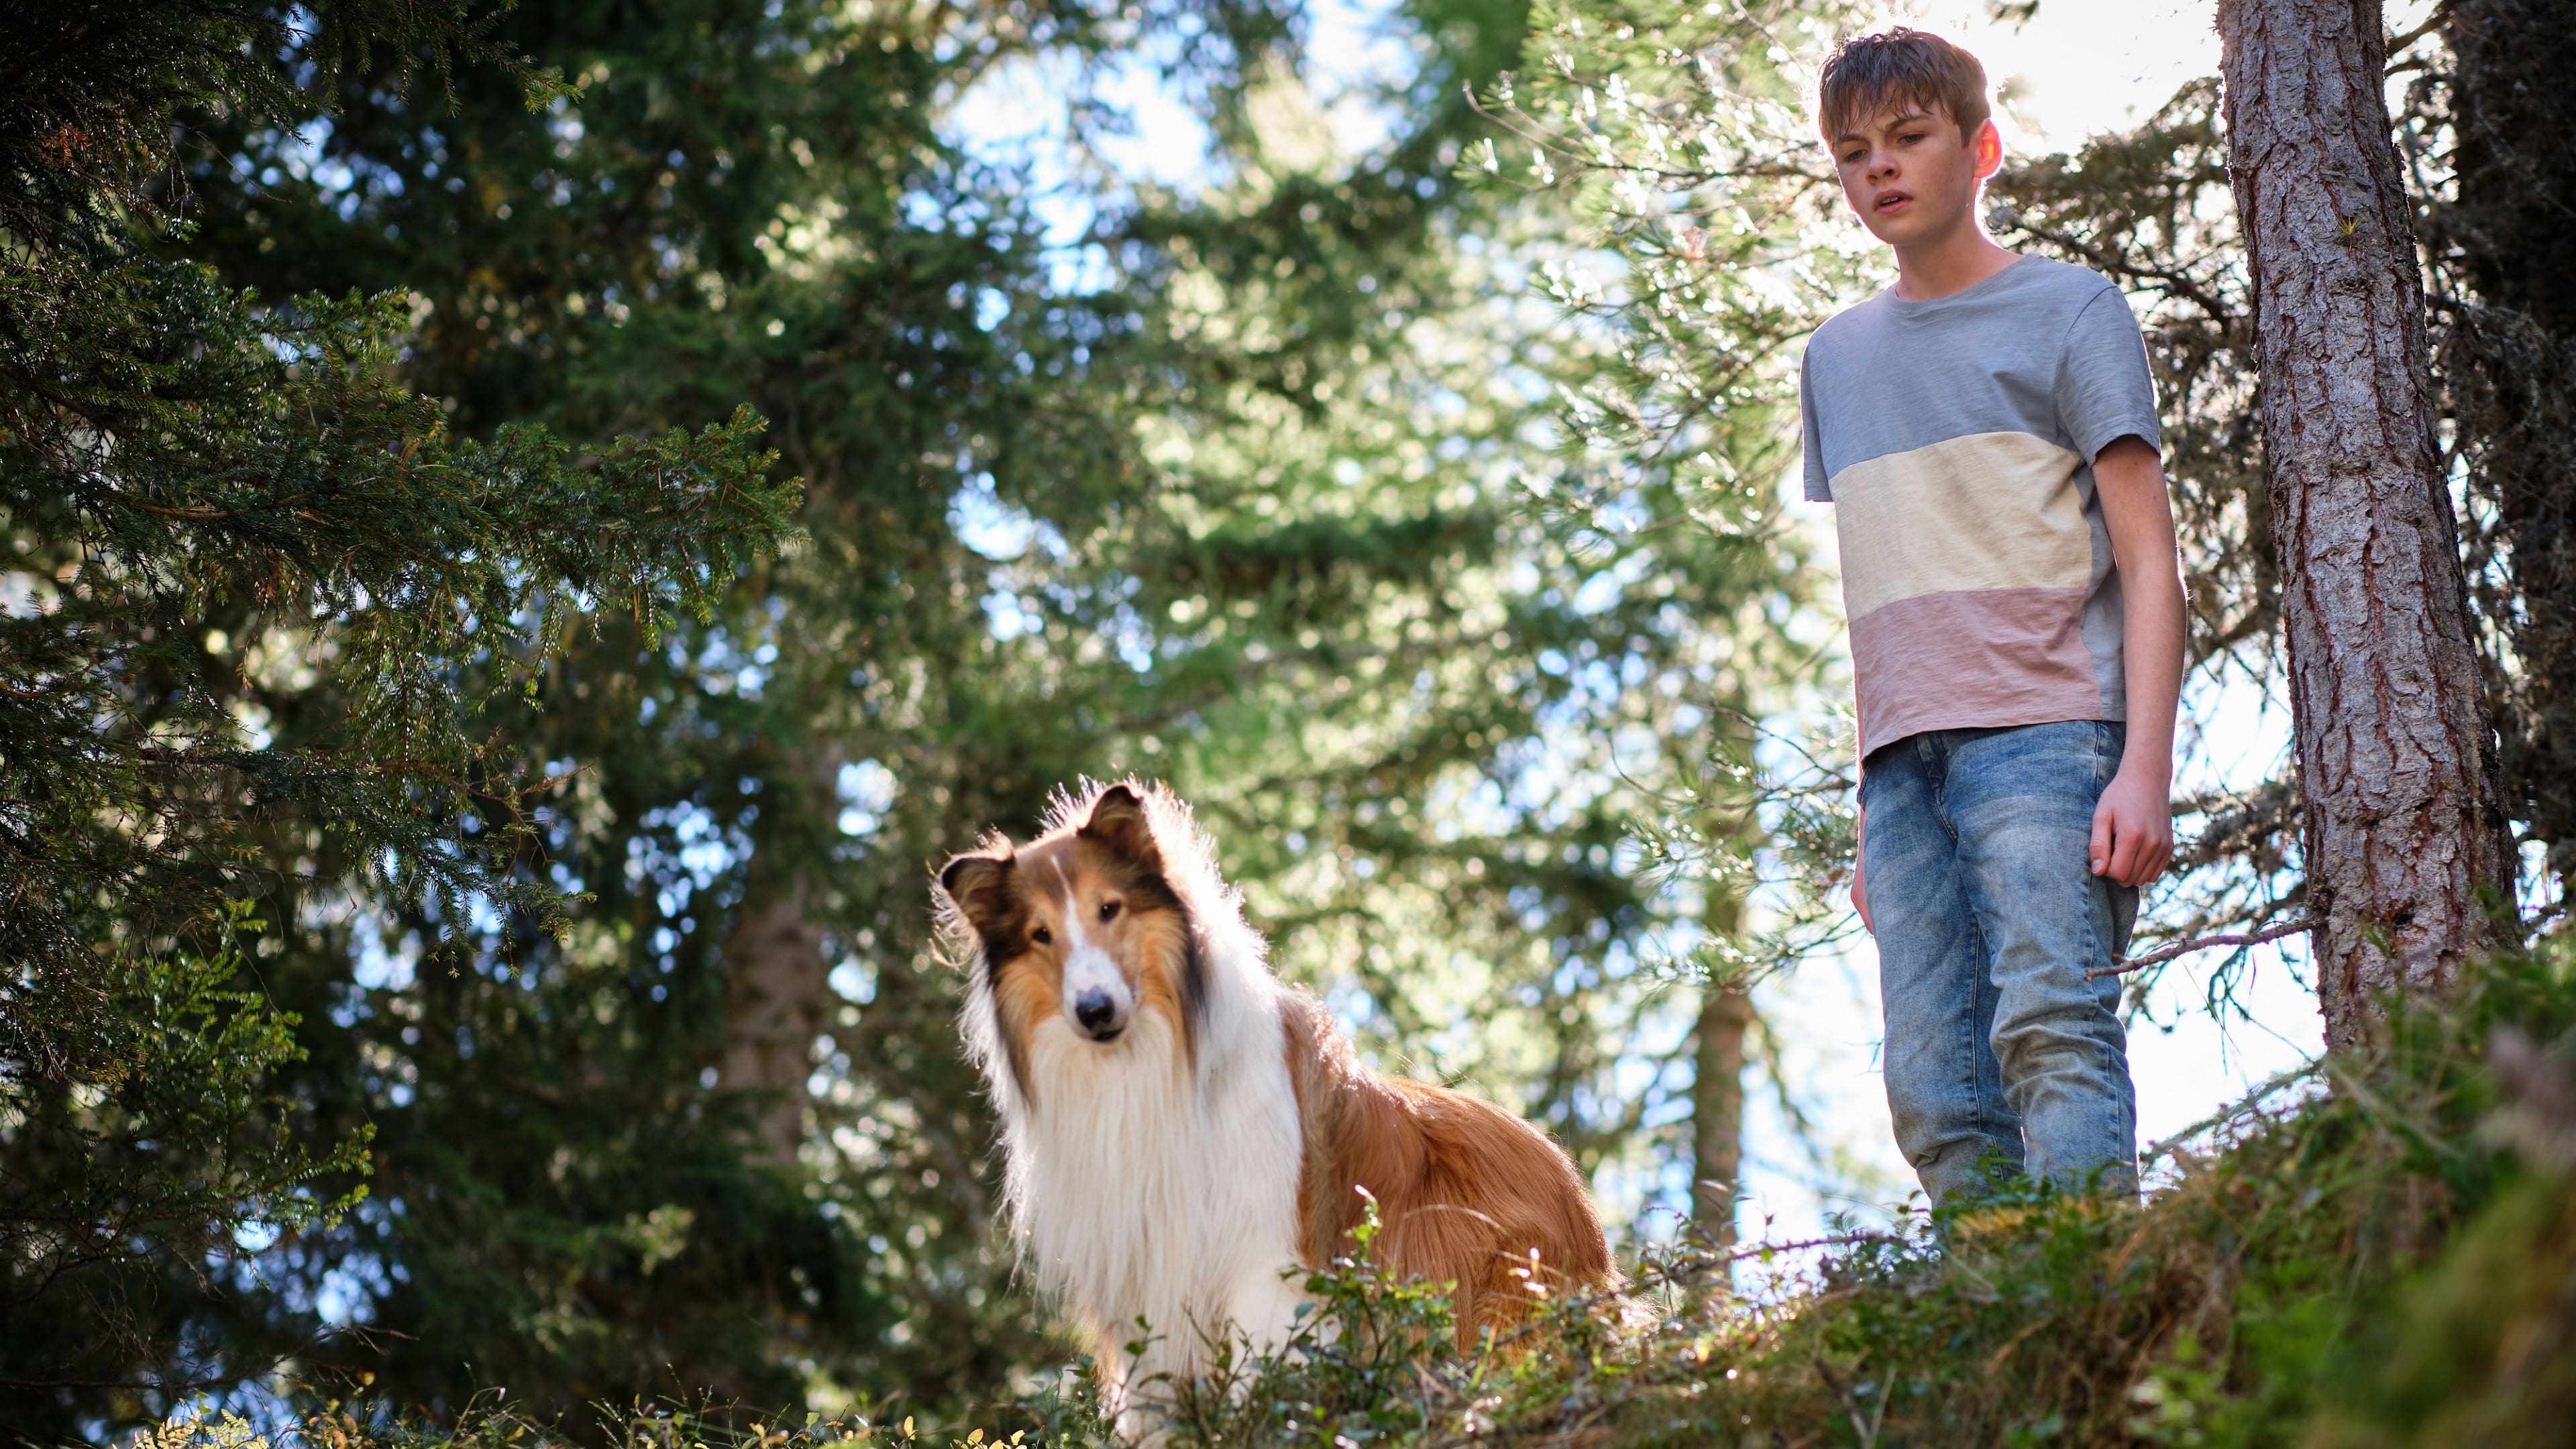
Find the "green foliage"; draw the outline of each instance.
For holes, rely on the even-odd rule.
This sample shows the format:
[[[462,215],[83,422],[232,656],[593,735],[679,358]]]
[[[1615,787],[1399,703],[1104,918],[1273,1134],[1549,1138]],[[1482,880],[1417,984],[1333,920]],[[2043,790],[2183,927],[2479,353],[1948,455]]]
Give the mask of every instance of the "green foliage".
[[[474,0],[335,0],[293,9],[256,0],[146,0],[112,6],[41,0],[18,13],[0,40],[0,67],[13,81],[0,106],[0,174],[13,183],[0,193],[0,233],[32,246],[78,242],[116,247],[139,221],[147,233],[171,216],[185,196],[170,189],[174,123],[212,111],[259,125],[291,118],[305,89],[327,93],[352,71],[368,69],[379,54],[393,58],[392,79],[405,87],[416,75],[447,82],[459,61],[505,71],[531,102],[552,93],[557,83],[491,42],[488,32],[506,4],[478,12]],[[269,58],[293,52],[307,63],[299,76],[269,63]]]
[[[609,609],[654,625],[675,608],[703,613],[714,585],[755,561],[782,532],[795,490],[770,484],[749,411],[702,433],[619,439],[585,459],[536,429],[506,429],[489,444],[451,441],[435,403],[392,382],[403,300],[308,297],[275,312],[219,287],[205,267],[51,249],[0,279],[0,318],[23,345],[0,360],[0,492],[30,606],[8,619],[6,795],[12,800],[0,931],[59,967],[87,951],[101,898],[118,902],[118,933],[147,942],[202,913],[238,819],[297,811],[387,849],[361,858],[381,889],[402,896],[435,889],[452,912],[480,888],[543,912],[553,894],[486,879],[480,834],[527,836],[508,782],[486,777],[472,719],[493,696],[523,686],[592,610]],[[343,717],[290,752],[243,739],[266,730],[223,709],[230,636],[213,623],[252,621],[328,637]]]
[[[1671,469],[1696,498],[1688,515],[1714,530],[1743,529],[1776,500],[1778,475],[1795,454],[1796,345],[1880,266],[1851,243],[1831,173],[1809,133],[1796,56],[1779,46],[1775,29],[1820,36],[1846,14],[1836,6],[1789,3],[1713,7],[1590,3],[1544,7],[1532,19],[1545,48],[1531,77],[1495,96],[1496,111],[1519,144],[1488,145],[1480,159],[1498,177],[1566,190],[1596,242],[1620,260],[1617,281],[1570,266],[1549,276],[1561,304],[1614,328],[1622,346],[1570,402],[1570,418],[1605,463]]]
[[[2494,964],[2480,985],[2442,1014],[2402,1008],[2385,1048],[2276,1083],[2216,1121],[2142,1208],[2038,1192],[1973,1203],[1906,1234],[1851,1230],[1815,1244],[1650,1253],[1627,1300],[1545,1304],[1524,1329],[1459,1353],[1437,1288],[1393,1281],[1359,1258],[1308,1280],[1319,1309],[1288,1356],[1239,1364],[1176,1399],[1166,1442],[1185,1445],[1581,1442],[1624,1449],[1671,1444],[2362,1445],[2561,1442],[2576,1365],[2570,1170],[2576,1170],[2576,973],[2559,950]],[[1075,1391],[968,1410],[926,1437],[1016,1430],[1044,1443],[1101,1444],[1107,1431]],[[819,1443],[851,1431],[837,1422],[804,1431]],[[431,1443],[482,1443],[469,1430]]]
[[[1669,1090],[1610,1089],[1624,1055],[1669,1033],[1646,965],[1660,907],[1613,853],[1668,766],[1641,767],[1640,740],[1693,738],[1731,688],[1727,643],[1773,569],[1759,539],[1683,526],[1692,494],[1656,473],[1530,512],[1569,470],[1540,443],[1552,383],[1588,371],[1589,342],[1545,339],[1496,258],[1532,218],[1468,194],[1451,169],[1475,120],[1461,97],[1515,58],[1526,18],[1515,4],[1424,3],[1407,20],[1437,42],[1407,100],[1418,115],[1382,155],[1320,157],[1261,117],[1312,106],[1280,15],[1253,5],[1156,12],[1157,34],[1197,33],[1176,74],[1212,99],[1227,182],[1101,219],[1110,272],[1069,289],[1015,177],[949,152],[931,126],[941,102],[1017,56],[1082,57],[1126,43],[1132,19],[1070,6],[933,10],[707,3],[657,9],[553,3],[486,20],[435,7],[386,46],[346,45],[341,7],[308,32],[267,10],[139,11],[42,34],[64,81],[29,97],[107,95],[101,56],[180,46],[127,97],[148,140],[182,116],[190,233],[43,263],[148,272],[88,355],[138,336],[169,442],[103,502],[45,525],[184,559],[117,657],[154,663],[154,703],[192,750],[167,815],[207,832],[178,857],[201,888],[250,882],[273,894],[259,974],[307,1052],[284,1063],[314,1153],[369,1130],[372,1195],[344,1220],[287,1222],[249,1271],[167,1305],[232,1382],[290,1355],[316,1385],[360,1382],[447,1416],[499,1381],[548,1414],[655,1389],[829,1405],[895,1391],[935,1404],[1058,1356],[1007,1286],[982,1163],[989,1130],[953,1044],[951,981],[929,949],[918,865],[992,822],[1023,829],[1064,780],[1131,767],[1171,776],[1200,804],[1290,971],[1335,990],[1378,1048],[1523,1105],[1590,1162],[1676,1172]],[[667,521],[616,472],[723,489],[760,474],[672,451],[748,394],[803,477],[805,550],[743,567],[716,510]],[[493,498],[431,487],[516,467],[537,476],[497,498],[586,547],[672,523],[705,564],[660,580],[668,621],[530,532],[481,531]],[[207,472],[191,439],[323,419],[323,442],[279,468]],[[61,931],[65,943],[177,930],[182,894],[132,887]],[[415,570],[326,588],[314,558],[382,564],[365,511],[413,485],[435,506],[377,523]],[[47,1412],[116,1423],[150,1380],[51,1394]],[[57,616],[78,602],[49,554],[26,585]],[[137,216],[169,196],[159,160],[114,197]],[[16,155],[48,156],[65,101],[43,100]],[[58,454],[87,444],[68,406],[42,418]],[[189,801],[246,790],[242,820],[187,814]],[[600,489],[569,500],[542,491],[558,463]]]
[[[460,67],[442,101],[355,66],[301,127],[212,116],[188,162],[198,249],[232,286],[294,296],[405,287],[415,302],[398,374],[476,441],[531,423],[596,449],[629,432],[696,425],[748,396],[805,487],[800,548],[741,573],[658,638],[610,608],[511,691],[464,669],[535,834],[512,879],[574,893],[554,935],[531,910],[470,914],[366,880],[367,861],[287,820],[255,842],[282,895],[266,982],[307,1024],[294,1080],[322,1137],[373,1124],[372,1197],[338,1227],[283,1235],[221,1321],[245,1362],[293,1353],[313,1396],[358,1383],[451,1420],[492,1383],[549,1422],[657,1391],[834,1410],[896,1397],[927,1415],[1050,1369],[1064,1352],[1011,1287],[987,1158],[991,1127],[955,1046],[953,975],[931,950],[921,866],[994,824],[1025,833],[1054,789],[1084,773],[1161,774],[1195,802],[1288,972],[1330,990],[1379,1052],[1543,1118],[1586,1164],[1634,1164],[1651,1195],[1679,1181],[1671,1013],[1648,966],[1665,906],[1616,854],[1673,737],[1686,765],[1775,568],[1763,538],[1697,529],[1663,474],[1620,486],[1653,513],[1563,532],[1551,389],[1590,370],[1593,344],[1524,304],[1506,253],[1537,225],[1531,211],[1463,187],[1452,168],[1477,121],[1459,95],[1514,59],[1526,18],[1515,3],[1423,3],[1405,17],[1431,45],[1405,127],[1382,153],[1339,156],[1275,118],[1314,111],[1284,15],[1258,6],[911,8],[692,0],[651,10],[570,0],[512,11],[489,41],[568,81],[534,113],[514,75]],[[954,151],[935,124],[956,95],[1030,57],[1079,68],[1138,36],[1180,37],[1175,82],[1208,99],[1222,153],[1205,189],[1104,210],[1077,248],[1052,239],[1025,176]],[[239,697],[287,741],[337,709],[344,683],[265,631]],[[1642,1050],[1657,1076],[1642,1093],[1614,1075]]]
[[[1448,1285],[1398,1278],[1369,1257],[1382,1225],[1373,1199],[1352,1236],[1355,1251],[1304,1277],[1303,1288],[1310,1296],[1288,1341],[1269,1357],[1240,1357],[1231,1346],[1220,1348],[1211,1371],[1196,1381],[1153,1383],[1144,1390],[1169,1399],[1154,1411],[1175,1438],[1207,1443],[1283,1443],[1328,1448],[1337,1443],[1371,1444],[1409,1441],[1431,1426],[1439,1399],[1470,1357],[1457,1352]]]
[[[2564,1355],[2565,1299],[2479,1270],[2490,1235],[2528,1232],[2527,1188],[2564,1201],[2562,1169],[2505,1153],[2479,1132],[2506,1105],[2497,1080],[2478,1063],[2491,1029],[2508,1021],[2551,1043],[2561,1084],[2576,1036],[2576,987],[2562,952],[2538,961],[2506,962],[2448,1016],[2411,1015],[2382,1056],[2328,1062],[2329,1095],[2303,1079],[2281,1083],[2222,1118],[2203,1149],[2177,1153],[2170,1182],[2142,1211],[2041,1193],[1967,1207],[1942,1225],[1946,1248],[1928,1236],[1856,1235],[1748,1298],[1668,1318],[1638,1349],[1641,1361],[1605,1422],[1615,1443],[1769,1442],[1769,1435],[1840,1443],[2261,1444],[2286,1442],[2323,1416],[2373,1423],[2393,1345],[2447,1343],[2441,1325],[2406,1310],[2416,1282],[2474,1281],[2479,1316],[2522,1302],[2531,1377],[2498,1395],[2508,1421],[2544,1423],[2552,1354]],[[2457,1406],[2440,1383],[2429,1397]]]
[[[1374,1054],[1515,1104],[1651,1202],[1688,1195],[1685,1030],[1665,965],[1749,974],[1833,926],[1812,914],[1767,955],[1730,941],[1758,842],[1823,895],[1849,856],[1845,761],[1787,755],[1771,721],[1817,710],[1807,562],[1780,512],[1798,337],[1873,276],[1806,141],[1797,67],[1844,10],[1420,0],[1403,17],[1429,47],[1394,141],[1366,157],[1324,145],[1287,7],[558,1],[480,18],[454,6],[321,7],[309,33],[268,8],[138,6],[67,35],[0,154],[24,174],[188,137],[70,224],[11,222],[11,286],[72,277],[96,308],[26,314],[77,368],[14,352],[6,466],[92,490],[7,494],[36,625],[127,594],[149,607],[53,648],[54,674],[14,696],[89,772],[0,750],[101,870],[178,886],[54,892],[67,950],[114,940],[179,960],[186,893],[261,888],[272,925],[246,959],[300,1049],[225,1078],[281,1156],[229,1169],[269,1228],[202,1276],[158,1276],[152,1330],[197,1358],[27,1395],[58,1433],[93,1433],[291,1361],[253,1400],[322,1443],[791,1443],[985,1434],[1099,1442],[1106,1431],[1080,1374],[1039,1395],[1063,1353],[1010,1280],[975,1086],[954,1048],[954,980],[929,943],[921,866],[994,824],[1025,833],[1063,782],[1132,769],[1169,778],[1198,805],[1286,972],[1326,989]],[[2258,1109],[2144,1216],[2033,1198],[1926,1238],[1848,1233],[1751,1298],[1728,1291],[1766,1259],[1650,1258],[1633,1308],[1559,1302],[1507,1343],[1455,1352],[1438,1292],[1346,1264],[1309,1285],[1343,1328],[1183,1399],[1179,1439],[1399,1443],[1489,1436],[1725,1440],[1746,1420],[1824,1441],[2185,1442],[2301,1421],[2392,1284],[2503,1179],[2485,1147],[2438,1189],[2341,1100]],[[2230,275],[2199,210],[2211,138],[2196,94],[2137,135],[2005,183],[2036,244],[2139,264],[2174,237],[2168,382],[2183,377],[2213,559],[2248,525],[2232,312],[2184,305]],[[1090,67],[1143,41],[1215,121],[1209,184],[1107,204],[1068,244],[1032,177],[952,148],[940,116],[1008,66]],[[2421,1061],[2355,1076],[2438,1146],[2484,1108],[2427,1108]],[[2260,559],[2199,594],[2204,642],[2263,635]],[[64,128],[65,107],[133,75],[132,130]],[[2489,1361],[2422,1351],[2412,1381],[2437,1409]],[[74,249],[177,195],[194,230]],[[80,412],[113,405],[154,424],[102,455]],[[352,1200],[343,1145],[364,1140],[371,1193]],[[746,399],[802,494],[753,450]],[[94,804],[161,809],[157,835]],[[2281,793],[2244,838],[2278,841]],[[1514,273],[1535,257],[1552,317]]]
[[[1674,764],[1632,825],[1648,871],[1714,904],[1702,914],[1709,931],[1683,963],[1703,979],[1737,984],[1785,968],[1848,927],[1838,896],[1851,856],[1849,731],[1813,692],[1824,671],[1818,581],[1807,565],[1808,536],[1783,508],[1797,454],[1797,358],[1805,335],[1875,274],[1876,261],[1852,243],[1832,177],[1809,133],[1799,69],[1849,11],[1802,1],[1714,7],[1621,3],[1542,6],[1535,14],[1532,74],[1495,90],[1489,108],[1511,139],[1485,142],[1476,160],[1499,184],[1536,187],[1570,208],[1577,237],[1593,250],[1548,269],[1547,290],[1574,321],[1604,337],[1600,361],[1564,393],[1561,418],[1584,464],[1577,487],[1555,501],[1568,525],[1618,536],[1686,528],[1763,560],[1758,585],[1744,590],[1725,679],[1708,701],[1712,727],[1676,738]],[[1785,877],[1799,889],[1771,894],[1780,916],[1757,938],[1735,925],[1737,907],[1767,877]]]
[[[302,1057],[292,1035],[297,1019],[233,984],[245,976],[245,948],[264,928],[239,903],[224,911],[212,950],[126,958],[94,985],[103,992],[96,1033],[84,1038],[78,1067],[62,1078],[0,1078],[0,1333],[12,1342],[51,1341],[48,1368],[65,1376],[112,1374],[122,1364],[155,1356],[155,1338],[169,1331],[155,1277],[183,1285],[223,1269],[239,1233],[270,1233],[335,1220],[363,1197],[364,1130],[335,1145],[326,1157],[309,1156],[292,1131],[301,1109],[275,1085],[275,1070]]]
[[[2569,1283],[2576,1282],[2576,1198],[2565,1171],[2536,1173],[2505,1185],[2493,1206],[2464,1227],[2441,1263],[2395,1298],[2391,1314],[2402,1329],[2375,1335],[2391,1347],[2382,1372],[2348,1375],[2355,1401],[2325,1414],[2317,1443],[2340,1446],[2477,1444],[2536,1448],[2563,1442],[2567,1424],[2576,1420],[2576,1320],[2568,1310]],[[2552,1156],[2564,1158],[2565,1100],[2561,1094]]]
[[[9,944],[0,990],[0,1233],[15,1249],[0,1270],[0,1416],[17,1436],[113,1426],[264,1371],[272,1359],[237,1350],[257,1244],[334,1227],[358,1200],[371,1130],[294,1085],[316,1018],[259,989],[294,903],[262,934],[243,901],[337,861],[333,886],[415,900],[450,921],[502,909],[549,929],[562,887],[523,870],[539,834],[518,769],[483,733],[600,610],[649,632],[709,602],[784,539],[798,490],[756,446],[757,418],[572,447],[534,428],[456,440],[435,401],[401,385],[413,309],[399,292],[307,294],[265,303],[198,260],[171,181],[184,120],[212,113],[239,125],[283,125],[314,88],[383,52],[393,78],[498,60],[524,93],[542,79],[491,47],[468,6],[403,0],[322,7],[320,29],[299,35],[283,7],[204,3],[45,7],[8,31],[11,91],[0,121],[0,547],[0,938]],[[249,678],[273,671],[308,678],[302,709],[286,716],[257,700]]]
[[[1174,1437],[1203,1444],[1289,1441],[1290,1407],[1326,1403],[1351,1414],[1355,1440],[1418,1444],[1582,1438],[1605,1445],[1829,1443],[1851,1444],[2264,1445],[2316,1434],[2326,1443],[2544,1443],[2561,1434],[2576,1331],[2569,1307],[2569,1148],[2576,1130],[2576,976],[2563,949],[2502,963],[2446,1014],[2408,1014],[2383,1052],[2278,1082],[2218,1120],[2196,1146],[2176,1151],[2165,1184],[2142,1209],[2035,1191],[1974,1203],[1905,1234],[1852,1230],[1815,1245],[1648,1254],[1632,1303],[1563,1304],[1498,1352],[1457,1356],[1436,1340],[1414,1337],[1410,1378],[1377,1359],[1267,1363],[1233,1387],[1231,1416],[1214,1425],[1183,1418]],[[2547,1045],[2494,1068],[2486,1045],[2505,1026]],[[1336,1306],[1357,1289],[1363,1313],[1387,1291],[1364,1280],[1315,1285]]]

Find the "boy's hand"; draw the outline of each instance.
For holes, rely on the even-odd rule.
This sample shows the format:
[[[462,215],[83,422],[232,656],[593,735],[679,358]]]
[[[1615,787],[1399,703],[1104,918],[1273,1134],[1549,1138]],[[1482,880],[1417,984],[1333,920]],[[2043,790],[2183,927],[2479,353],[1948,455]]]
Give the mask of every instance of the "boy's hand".
[[[2153,770],[2133,771],[2124,764],[2101,795],[2093,820],[2090,848],[2090,871],[2130,887],[2142,887],[2162,874],[2172,855],[2170,785]]]

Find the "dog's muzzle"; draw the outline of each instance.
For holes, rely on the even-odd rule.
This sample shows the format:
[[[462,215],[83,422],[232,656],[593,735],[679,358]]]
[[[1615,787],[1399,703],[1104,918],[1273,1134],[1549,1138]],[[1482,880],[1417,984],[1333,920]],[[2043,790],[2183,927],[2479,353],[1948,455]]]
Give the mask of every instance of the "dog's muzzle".
[[[1094,988],[1078,994],[1073,1004],[1072,1014],[1078,1025],[1094,1041],[1107,1042],[1115,1039],[1123,1030],[1125,1023],[1117,1004],[1106,990]]]

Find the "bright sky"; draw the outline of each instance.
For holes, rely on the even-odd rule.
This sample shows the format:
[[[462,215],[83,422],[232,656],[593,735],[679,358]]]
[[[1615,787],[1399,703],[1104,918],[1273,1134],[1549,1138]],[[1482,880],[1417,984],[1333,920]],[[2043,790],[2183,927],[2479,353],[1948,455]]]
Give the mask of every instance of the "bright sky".
[[[1788,1081],[1816,1136],[1802,1142],[1777,1104],[1758,1088],[1748,1095],[1746,1233],[1782,1240],[1814,1235],[1829,1211],[1856,1210],[1875,1218],[1915,1187],[1891,1139],[1877,1058],[1876,962],[1865,943],[1846,959],[1813,961],[1761,992],[1760,1007],[1781,1045]],[[1987,0],[1895,0],[1885,18],[1951,34],[1983,58],[2005,101],[1998,113],[2009,147],[2024,154],[2062,149],[2150,114],[2187,81],[2218,70],[2212,0],[2041,0],[2036,17],[2020,27],[1991,20]],[[1063,188],[1046,213],[1060,246],[1077,238],[1104,193],[1139,184],[1185,188],[1210,181],[1203,124],[1155,73],[1151,43],[1136,57],[1112,65],[1099,93],[1132,113],[1136,135],[1106,148],[1115,176],[1080,178],[1066,164],[1063,97],[1073,72],[1038,61],[993,75],[952,109],[952,134],[973,152],[1032,165],[1040,180]],[[2321,1047],[2315,1000],[2279,949],[2262,948],[2237,996],[2248,1015],[2221,1018],[2202,1008],[2212,958],[2178,964],[2131,1028],[2141,1143],[2172,1137]],[[1411,51],[1385,26],[1385,0],[1318,0],[1311,10],[1316,97],[1338,145],[1359,152],[1382,140],[1393,117],[1360,98],[1374,79],[1405,74]],[[2279,762],[2289,736],[2285,713],[2250,693],[2191,701],[2223,748],[2202,747],[2179,762],[2178,790],[2262,779]]]
[[[2123,127],[2151,113],[2187,81],[2218,72],[2219,49],[2211,0],[2042,0],[2034,18],[2022,27],[1990,20],[1987,0],[1922,0],[1915,4],[1889,7],[1888,18],[1949,34],[1979,56],[2002,95],[2007,141],[2018,149],[2064,149],[2099,131]]]

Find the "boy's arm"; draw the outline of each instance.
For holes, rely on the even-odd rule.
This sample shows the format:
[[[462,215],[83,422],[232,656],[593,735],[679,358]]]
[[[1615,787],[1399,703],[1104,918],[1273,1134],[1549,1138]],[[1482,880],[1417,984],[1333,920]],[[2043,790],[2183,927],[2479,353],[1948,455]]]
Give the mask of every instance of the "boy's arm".
[[[2173,851],[2170,796],[2173,740],[2184,649],[2184,602],[2167,483],[2156,448],[2133,434],[2105,446],[2092,464],[2096,488],[2122,587],[2127,712],[2125,749],[2118,771],[2097,805],[2090,849],[2092,871],[2125,885],[2142,886],[2163,873]]]

